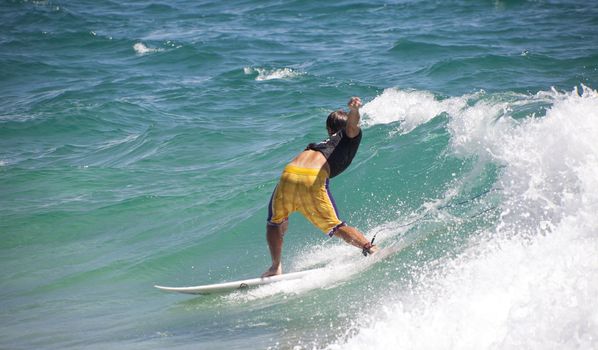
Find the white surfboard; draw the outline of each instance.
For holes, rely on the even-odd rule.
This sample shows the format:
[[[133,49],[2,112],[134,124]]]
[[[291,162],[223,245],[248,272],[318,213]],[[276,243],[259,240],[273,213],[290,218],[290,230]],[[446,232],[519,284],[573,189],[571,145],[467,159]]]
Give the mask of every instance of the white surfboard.
[[[154,287],[165,291],[189,294],[199,294],[203,295],[230,292],[237,290],[244,289],[277,282],[281,281],[306,278],[313,274],[318,274],[327,268],[318,268],[316,269],[306,270],[297,272],[287,273],[270,277],[250,279],[214,284],[184,287],[172,287],[156,285]],[[382,249],[375,254],[367,258],[368,266],[387,257],[399,251],[401,248],[390,246]]]
[[[243,289],[276,282],[286,280],[299,279],[311,273],[316,273],[324,268],[315,269],[285,274],[262,278],[255,278],[243,280],[222,283],[196,286],[186,287],[169,287],[156,285],[155,287],[162,290],[190,294],[211,294],[228,292],[236,290]]]

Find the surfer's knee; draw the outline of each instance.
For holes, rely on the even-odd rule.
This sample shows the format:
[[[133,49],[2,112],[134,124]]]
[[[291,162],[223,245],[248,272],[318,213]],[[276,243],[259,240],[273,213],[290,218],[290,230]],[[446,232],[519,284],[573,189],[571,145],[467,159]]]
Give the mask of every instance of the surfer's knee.
[[[267,228],[268,232],[275,232],[273,231],[279,232],[283,234],[287,231],[288,227],[288,218],[285,218],[282,222],[278,223],[271,221],[267,221]]]

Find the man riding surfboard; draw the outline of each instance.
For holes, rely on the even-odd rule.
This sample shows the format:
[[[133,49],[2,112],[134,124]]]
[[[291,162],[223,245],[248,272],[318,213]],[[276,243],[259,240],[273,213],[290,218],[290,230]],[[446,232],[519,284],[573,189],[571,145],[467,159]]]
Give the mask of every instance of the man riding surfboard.
[[[330,113],[327,119],[326,125],[329,138],[319,143],[312,143],[286,166],[270,199],[266,235],[272,261],[271,267],[261,275],[265,277],[282,274],[281,258],[284,235],[288,228],[288,217],[292,212],[299,211],[315,226],[331,237],[336,236],[341,238],[348,243],[361,249],[365,255],[375,253],[379,248],[368,241],[360,231],[339,219],[335,203],[329,188],[329,180],[343,172],[351,163],[361,142],[362,132],[359,126],[360,117],[359,108],[363,105],[359,97],[352,97],[348,103],[349,113],[340,110]]]

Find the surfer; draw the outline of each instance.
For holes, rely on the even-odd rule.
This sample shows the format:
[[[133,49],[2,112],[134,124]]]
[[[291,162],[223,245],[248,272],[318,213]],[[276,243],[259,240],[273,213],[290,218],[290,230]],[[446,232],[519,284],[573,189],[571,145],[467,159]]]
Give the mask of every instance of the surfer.
[[[330,113],[326,121],[326,125],[329,138],[319,143],[312,143],[286,166],[274,191],[270,200],[266,235],[273,265],[261,276],[265,277],[282,274],[281,258],[284,235],[288,228],[288,217],[292,212],[299,211],[315,226],[331,237],[336,236],[341,238],[348,243],[361,249],[364,255],[375,253],[379,248],[374,245],[357,229],[348,225],[339,219],[335,204],[329,188],[329,179],[338,175],[350,165],[358,149],[362,136],[362,132],[359,126],[360,116],[359,109],[362,105],[361,99],[353,96],[348,103],[349,113],[340,110]]]

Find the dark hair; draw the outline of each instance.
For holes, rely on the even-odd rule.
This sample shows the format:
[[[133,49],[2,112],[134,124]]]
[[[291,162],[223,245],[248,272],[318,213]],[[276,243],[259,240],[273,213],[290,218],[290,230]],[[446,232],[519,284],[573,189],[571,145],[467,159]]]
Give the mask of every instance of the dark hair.
[[[347,113],[341,110],[337,110],[329,114],[327,118],[326,124],[327,128],[331,131],[331,135],[339,131],[344,128],[345,128],[347,121],[348,116]]]

